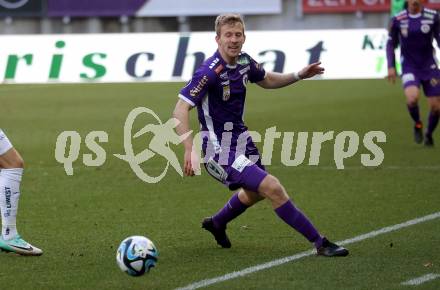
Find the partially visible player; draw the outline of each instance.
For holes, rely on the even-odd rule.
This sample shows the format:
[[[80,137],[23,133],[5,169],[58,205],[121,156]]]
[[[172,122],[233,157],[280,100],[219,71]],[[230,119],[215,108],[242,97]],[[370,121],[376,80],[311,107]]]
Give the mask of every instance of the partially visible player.
[[[16,224],[16,220],[18,205],[20,194],[20,185],[22,177],[24,164],[23,160],[19,153],[14,149],[11,143],[3,131],[0,128],[0,207],[2,226],[2,233],[0,239],[0,249],[9,252],[14,252],[21,255],[29,255],[38,256],[43,254],[42,250],[30,244],[21,238],[17,231]]]
[[[318,255],[329,256],[348,256],[348,250],[331,242],[321,235],[308,218],[295,205],[277,178],[267,172],[261,161],[260,155],[243,121],[247,82],[255,83],[266,89],[273,89],[290,85],[300,80],[322,74],[324,70],[318,62],[307,66],[298,73],[284,73],[267,72],[255,60],[241,50],[245,41],[244,24],[240,14],[224,14],[217,17],[215,24],[218,50],[201,65],[187,85],[180,92],[173,116],[181,122],[175,129],[183,137],[189,130],[189,111],[196,106],[202,131],[204,157],[207,162],[205,166],[209,174],[232,190],[238,190],[216,214],[203,220],[202,227],[211,233],[219,245],[225,248],[231,248],[231,243],[226,233],[227,224],[240,215],[249,207],[266,198],[270,201],[275,213],[281,220],[301,234],[316,247]],[[186,175],[193,176],[196,165],[192,161],[193,148],[192,137],[183,139],[185,150],[184,170]]]
[[[401,57],[402,73],[401,77],[406,98],[409,113],[414,122],[414,139],[416,143],[422,143],[425,136],[424,145],[429,146],[434,146],[433,133],[438,124],[440,113],[440,71],[437,65],[433,43],[433,37],[440,46],[440,39],[439,16],[436,11],[423,7],[421,0],[407,0],[407,8],[399,13],[391,19],[389,31],[389,36],[386,49],[388,65],[388,80],[394,84],[396,78],[395,59],[394,51],[400,43]],[[426,131],[423,137],[423,124],[420,117],[418,103],[421,85],[427,98],[430,109]]]

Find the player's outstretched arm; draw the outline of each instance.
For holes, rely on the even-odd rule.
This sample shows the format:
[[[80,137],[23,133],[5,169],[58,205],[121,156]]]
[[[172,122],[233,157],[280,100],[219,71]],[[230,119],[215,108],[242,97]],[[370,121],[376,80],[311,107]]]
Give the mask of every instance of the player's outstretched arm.
[[[396,20],[397,19],[393,18],[392,19],[389,26],[387,43],[386,44],[386,53],[388,70],[387,74],[387,78],[389,82],[394,84],[396,80],[397,77],[395,60],[395,50],[397,47],[399,43],[399,39],[398,34],[399,28],[397,27]]]
[[[390,67],[389,69],[388,67],[388,73],[387,78],[389,82],[394,84],[396,80],[397,76],[396,69],[394,67]]]
[[[302,79],[310,78],[316,75],[324,74],[324,68],[320,66],[321,62],[316,62],[306,66],[297,73],[285,73],[267,72],[265,79],[257,83],[260,86],[267,89],[273,89],[280,88],[285,86],[290,85]]]
[[[319,65],[321,65],[321,62],[316,62],[309,65],[308,65],[298,72],[298,75],[299,79],[305,79],[313,77],[316,75],[320,75],[323,74],[325,69]]]
[[[189,118],[189,112],[192,108],[190,104],[180,99],[179,99],[176,105],[173,113],[173,117],[177,119],[179,124],[175,127],[176,131],[179,136],[184,136],[190,131]],[[183,168],[185,176],[195,176],[194,169],[192,162],[192,147],[193,141],[191,135],[189,135],[182,140],[185,149],[184,158],[184,164]]]

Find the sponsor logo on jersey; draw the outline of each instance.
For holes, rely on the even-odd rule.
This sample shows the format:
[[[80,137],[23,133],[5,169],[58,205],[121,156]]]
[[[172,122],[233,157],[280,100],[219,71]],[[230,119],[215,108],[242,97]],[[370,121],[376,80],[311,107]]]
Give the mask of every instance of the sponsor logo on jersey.
[[[428,24],[424,24],[422,25],[421,26],[421,31],[426,34],[427,32],[428,34],[430,30],[430,26]]]
[[[233,168],[240,172],[242,172],[245,168],[247,166],[252,163],[248,158],[243,155],[241,155],[233,162],[232,167]]]
[[[243,55],[244,56],[240,56],[237,62],[240,65],[248,65],[250,62],[248,58],[249,57],[247,57]]]
[[[435,14],[438,13],[434,10],[424,7],[424,12],[426,12],[431,14]]]
[[[428,18],[433,20],[434,19],[434,15],[432,14],[424,13],[423,16],[423,18]]]
[[[223,69],[224,68],[222,64],[221,64],[214,70],[216,74],[219,74]]]
[[[408,35],[408,28],[406,27],[402,27],[400,28],[401,34],[402,36],[407,37]]]
[[[198,96],[204,87],[207,83],[208,82],[208,78],[205,74],[200,80],[197,85],[197,86],[190,90],[190,94],[193,98],[194,97]]]
[[[248,74],[244,74],[243,77],[242,82],[243,80],[243,86],[247,87],[245,86],[247,86],[248,78]]]
[[[225,73],[224,71],[221,75],[220,73],[220,79],[225,80],[229,79],[228,78],[228,74],[226,70]]]
[[[210,70],[211,69],[219,62],[219,58],[215,58],[211,63],[209,66]]]
[[[428,20],[424,19],[426,20],[421,20],[421,23],[424,24],[432,24],[435,22],[432,20]]]
[[[240,70],[239,71],[239,72],[241,75],[245,73],[250,70],[250,66],[249,65],[244,68]]]

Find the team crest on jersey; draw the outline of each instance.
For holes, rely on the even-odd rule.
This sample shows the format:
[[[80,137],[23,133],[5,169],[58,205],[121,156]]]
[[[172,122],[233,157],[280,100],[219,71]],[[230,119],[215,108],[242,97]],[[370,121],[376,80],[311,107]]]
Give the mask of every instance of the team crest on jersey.
[[[428,34],[430,30],[430,26],[428,24],[424,24],[422,25],[421,26],[421,31],[426,34],[427,32]]]
[[[224,102],[225,101],[229,100],[230,96],[230,82],[231,81],[227,80],[223,82],[221,82],[221,83],[223,90],[223,94],[222,98]]]
[[[228,101],[230,98],[230,88],[229,84],[225,86],[223,86],[223,98],[222,96],[223,101]]]
[[[433,77],[430,81],[431,86],[435,87],[436,86],[439,84],[439,79],[434,78]]]

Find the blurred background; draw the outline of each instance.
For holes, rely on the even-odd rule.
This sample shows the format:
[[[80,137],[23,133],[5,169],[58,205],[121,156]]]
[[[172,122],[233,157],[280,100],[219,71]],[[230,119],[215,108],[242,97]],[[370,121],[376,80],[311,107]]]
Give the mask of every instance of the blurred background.
[[[207,1],[199,0],[185,1],[163,0],[79,0],[75,1],[63,0],[0,0],[0,33],[5,34],[30,34],[41,33],[45,34],[62,33],[108,33],[131,32],[172,32],[211,31],[215,17],[218,13],[235,11],[244,15],[248,30],[283,30],[316,29],[371,28],[383,28],[387,26],[392,5],[391,0],[239,0]],[[433,8],[440,8],[440,0],[426,0],[426,6]],[[399,5],[404,1],[394,1]]]
[[[0,71],[4,69],[3,83],[48,83],[167,81],[187,81],[203,60],[217,48],[214,40],[214,19],[219,13],[233,12],[242,14],[246,22],[247,38],[244,50],[251,55],[269,71],[286,72],[297,70],[307,64],[320,60],[325,64],[327,73],[321,78],[328,79],[349,79],[382,78],[386,75],[385,47],[390,16],[403,9],[404,0],[195,0],[188,1],[154,0],[0,0],[0,39],[2,46],[0,53]],[[435,9],[440,7],[440,0],[426,0],[425,5]]]

